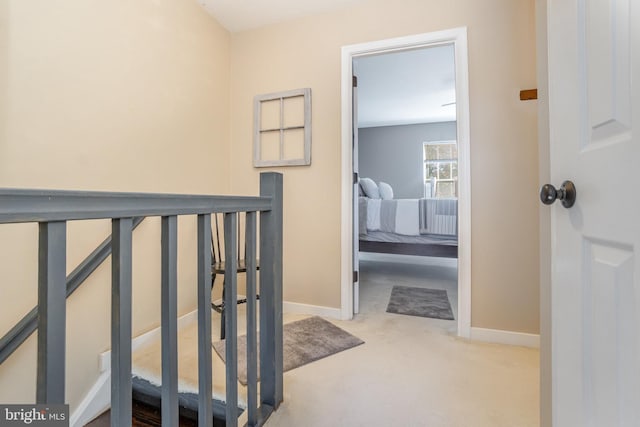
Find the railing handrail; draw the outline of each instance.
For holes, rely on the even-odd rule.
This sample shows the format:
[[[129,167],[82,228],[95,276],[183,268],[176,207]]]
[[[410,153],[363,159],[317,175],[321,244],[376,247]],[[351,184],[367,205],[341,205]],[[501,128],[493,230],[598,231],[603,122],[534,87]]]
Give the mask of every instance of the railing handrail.
[[[183,215],[192,215],[214,213],[258,211],[266,211],[271,209],[271,197],[219,196],[179,194],[109,192],[16,189],[0,189],[0,223],[44,222],[137,217]]]
[[[247,362],[251,370],[248,405],[248,425],[260,427],[283,400],[282,276],[283,221],[282,174],[267,172],[260,174],[260,196],[256,197],[40,190],[0,189],[0,224],[38,222],[38,331],[36,404],[61,404],[65,402],[66,295],[68,290],[66,272],[67,222],[76,220],[111,219],[112,232],[111,239],[111,426],[118,427],[131,425],[132,403],[132,266],[133,252],[132,237],[134,217],[161,216],[161,263],[160,292],[161,298],[162,426],[178,425],[177,270],[178,215],[197,215],[198,405],[199,426],[212,426],[211,257],[211,213],[225,213],[225,252],[235,254],[239,238],[234,232],[240,213],[246,212],[245,240],[253,255],[247,266],[247,288],[253,296],[256,284],[256,247],[261,253],[260,286],[259,345],[257,340],[256,297],[247,301],[248,329],[254,331],[248,343]],[[226,425],[236,426],[238,422],[237,393],[237,264],[232,256],[225,265],[225,303],[229,311],[226,321]],[[258,356],[260,379],[259,399],[257,385]],[[259,234],[255,225],[259,213]]]
[[[111,245],[112,236],[111,234],[93,251],[67,276],[66,283],[66,296],[67,298],[80,287],[96,268],[104,262],[112,252]],[[16,350],[20,347],[37,328],[37,323],[38,309],[37,306],[30,311],[0,339],[0,366]],[[133,221],[133,230],[146,218],[144,217],[136,217]]]

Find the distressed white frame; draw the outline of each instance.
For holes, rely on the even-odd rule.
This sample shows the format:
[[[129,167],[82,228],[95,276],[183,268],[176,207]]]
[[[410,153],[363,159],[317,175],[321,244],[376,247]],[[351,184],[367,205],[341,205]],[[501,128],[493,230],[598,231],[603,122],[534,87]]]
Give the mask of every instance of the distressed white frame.
[[[311,165],[311,88],[298,89],[254,96],[254,167],[292,166]],[[304,153],[302,158],[286,159],[284,156],[284,136],[287,131],[299,130],[300,128],[304,131],[303,149]],[[286,99],[296,98],[297,97],[303,97],[303,107],[304,123],[300,125],[285,127],[284,122],[285,117],[284,104]],[[265,102],[275,101],[280,100],[279,127],[268,129],[262,129],[262,104]],[[262,134],[267,132],[279,132],[279,158],[275,159],[262,159]]]

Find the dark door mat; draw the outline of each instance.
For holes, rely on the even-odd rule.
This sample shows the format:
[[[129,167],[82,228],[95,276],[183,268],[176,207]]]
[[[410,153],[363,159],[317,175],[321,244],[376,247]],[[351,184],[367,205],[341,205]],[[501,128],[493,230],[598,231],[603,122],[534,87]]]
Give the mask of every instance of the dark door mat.
[[[284,372],[351,348],[364,343],[365,342],[342,329],[319,317],[316,316],[285,324],[283,328],[283,368]],[[243,385],[247,385],[246,340],[246,335],[238,336],[238,379]],[[225,340],[214,342],[213,347],[218,355],[225,361]]]
[[[393,286],[390,299],[386,311],[390,313],[433,318],[448,320],[454,320],[453,314],[446,290],[440,290],[423,288],[400,286]]]

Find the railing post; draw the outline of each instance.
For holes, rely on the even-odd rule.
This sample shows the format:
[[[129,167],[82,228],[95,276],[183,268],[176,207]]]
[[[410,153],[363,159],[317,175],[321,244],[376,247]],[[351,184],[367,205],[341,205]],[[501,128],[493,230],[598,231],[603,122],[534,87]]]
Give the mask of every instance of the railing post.
[[[257,216],[256,212],[247,212],[245,224],[245,242],[246,284],[247,304],[246,308],[247,336],[247,408],[248,414],[247,425],[251,427],[256,426],[258,421],[257,382],[257,359],[258,355],[257,346],[257,266],[257,247],[256,243],[257,233]]]
[[[132,380],[131,376],[132,354],[131,342],[132,338],[132,237],[133,223],[132,218],[112,219],[112,258],[111,343],[112,347],[111,358],[111,427],[121,427],[131,426],[132,420]]]
[[[261,389],[261,402],[276,409],[283,400],[283,376],[282,293],[283,219],[283,198],[282,175],[278,173],[262,173],[260,177],[260,196],[272,198],[271,210],[262,212],[260,216],[260,367]]]
[[[224,291],[225,331],[226,391],[226,426],[237,426],[238,418],[238,413],[237,409],[238,397],[237,380],[238,382],[237,335],[237,260],[236,255],[238,243],[236,232],[238,217],[238,212],[224,214],[224,225],[225,257]]]
[[[199,374],[198,385],[199,389],[198,422],[199,427],[211,427],[213,422],[212,401],[212,353],[211,320],[211,214],[198,215],[197,229],[198,289],[198,370]]]
[[[177,216],[163,216],[161,220],[161,272],[161,337],[162,371],[161,414],[163,427],[173,427],[178,425],[179,416],[178,409],[178,383],[177,350]]]
[[[66,222],[46,222],[39,225],[38,323],[37,382],[36,403],[41,404],[65,404],[65,375],[66,287]]]

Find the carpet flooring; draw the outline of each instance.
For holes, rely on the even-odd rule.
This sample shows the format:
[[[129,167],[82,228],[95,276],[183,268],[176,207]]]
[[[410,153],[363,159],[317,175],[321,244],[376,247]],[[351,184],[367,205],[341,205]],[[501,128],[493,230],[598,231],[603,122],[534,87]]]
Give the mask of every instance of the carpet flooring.
[[[334,324],[363,340],[367,343],[284,374],[284,401],[266,423],[265,427],[472,427],[540,427],[539,406],[539,353],[536,349],[471,341],[457,336],[456,322],[412,316],[386,313],[392,287],[399,285],[447,290],[456,318],[457,272],[455,260],[434,259],[432,263],[423,265],[366,261],[360,262],[360,312],[350,321],[331,320]]]

